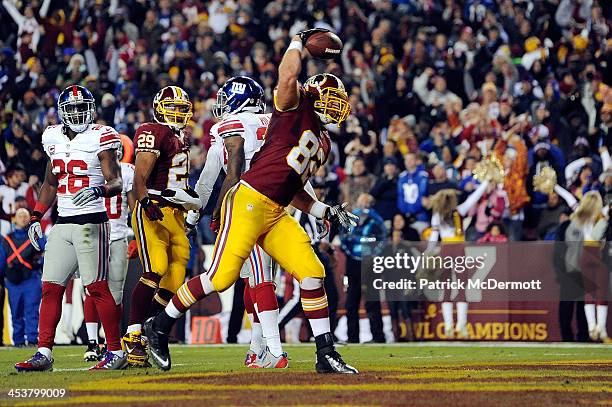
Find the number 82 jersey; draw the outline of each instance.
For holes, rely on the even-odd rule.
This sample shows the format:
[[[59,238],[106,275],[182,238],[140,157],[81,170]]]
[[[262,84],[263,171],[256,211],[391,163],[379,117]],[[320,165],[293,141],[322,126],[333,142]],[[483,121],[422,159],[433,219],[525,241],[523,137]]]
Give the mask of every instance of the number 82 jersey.
[[[166,125],[155,123],[144,123],[138,127],[134,138],[136,155],[141,152],[149,152],[155,154],[157,158],[156,162],[147,181],[147,188],[150,195],[159,196],[162,190],[169,188],[178,189],[186,189],[188,184],[189,164],[189,141],[183,131],[177,131]]]
[[[317,169],[326,162],[330,149],[331,141],[326,131],[321,128],[320,121],[313,108],[312,104],[304,90],[300,88],[300,99],[296,108],[286,111],[279,111],[275,105],[266,134],[266,141],[253,158],[250,169],[242,175],[242,179],[256,190],[282,206],[289,205],[296,193],[303,189],[304,185]]]

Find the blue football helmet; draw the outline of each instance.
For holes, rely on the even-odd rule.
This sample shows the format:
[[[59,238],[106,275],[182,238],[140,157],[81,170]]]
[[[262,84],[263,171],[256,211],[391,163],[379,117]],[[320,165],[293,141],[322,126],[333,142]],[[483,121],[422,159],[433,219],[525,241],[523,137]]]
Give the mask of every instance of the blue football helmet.
[[[88,125],[94,122],[95,105],[95,101],[91,92],[83,86],[76,85],[72,85],[63,90],[58,97],[58,112],[61,122],[78,134],[86,130]]]
[[[217,93],[217,99],[212,109],[213,116],[219,120],[224,119],[227,115],[247,111],[255,113],[261,113],[265,112],[264,92],[263,88],[254,80],[245,76],[237,76],[229,79],[221,88]]]

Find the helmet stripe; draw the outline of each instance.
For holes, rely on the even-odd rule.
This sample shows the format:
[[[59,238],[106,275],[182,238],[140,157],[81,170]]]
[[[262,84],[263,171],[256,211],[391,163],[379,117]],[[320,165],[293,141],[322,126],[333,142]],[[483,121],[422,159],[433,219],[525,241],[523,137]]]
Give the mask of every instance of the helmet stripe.
[[[74,97],[77,97],[78,95],[78,89],[76,85],[73,85],[72,88],[72,92]]]

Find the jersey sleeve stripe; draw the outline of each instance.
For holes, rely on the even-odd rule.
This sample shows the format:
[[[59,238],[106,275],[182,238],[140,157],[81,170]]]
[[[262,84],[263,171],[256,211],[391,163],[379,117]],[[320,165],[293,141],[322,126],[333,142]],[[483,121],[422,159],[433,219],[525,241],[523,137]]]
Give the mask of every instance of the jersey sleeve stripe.
[[[115,141],[120,141],[120,140],[119,136],[115,133],[111,133],[108,135],[103,135],[100,139],[100,143],[109,142],[107,141],[112,141],[117,140]]]
[[[220,134],[233,130],[239,130],[244,131],[244,126],[239,122],[237,123],[233,123],[225,124],[219,127],[219,129],[218,133]]]

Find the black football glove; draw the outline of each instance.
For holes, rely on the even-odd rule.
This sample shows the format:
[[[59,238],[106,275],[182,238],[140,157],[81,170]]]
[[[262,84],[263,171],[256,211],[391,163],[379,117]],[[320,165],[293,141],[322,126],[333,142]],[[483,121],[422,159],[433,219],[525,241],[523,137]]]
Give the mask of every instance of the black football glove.
[[[345,209],[348,204],[346,202],[341,205],[336,205],[329,208],[326,215],[326,219],[330,220],[333,223],[339,224],[342,227],[350,231],[353,227],[357,226],[359,218],[358,216],[350,212]]]
[[[307,44],[306,43],[309,37],[316,33],[323,32],[330,32],[330,30],[323,28],[312,28],[314,29],[310,29],[304,30],[302,31],[297,34],[300,38],[303,44]]]
[[[156,221],[164,219],[164,215],[160,208],[148,197],[144,197],[140,202],[140,204],[145,212],[146,216],[152,221]]]

